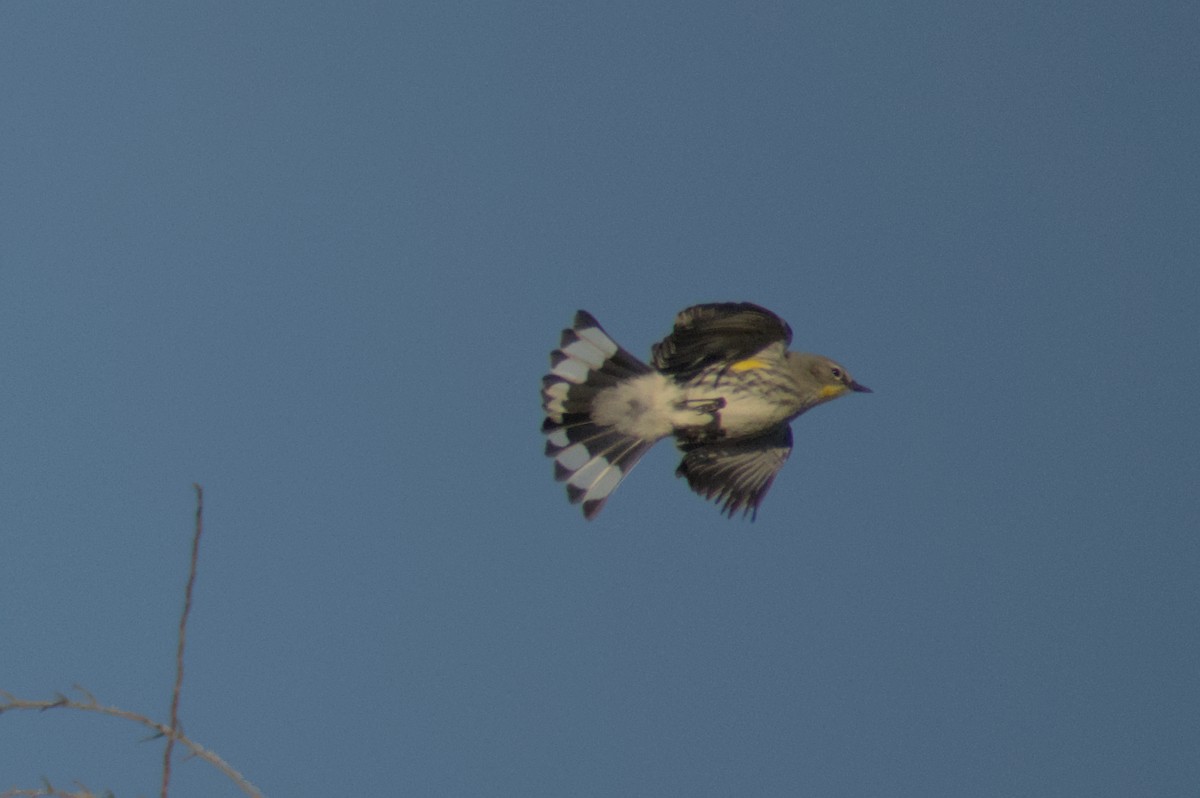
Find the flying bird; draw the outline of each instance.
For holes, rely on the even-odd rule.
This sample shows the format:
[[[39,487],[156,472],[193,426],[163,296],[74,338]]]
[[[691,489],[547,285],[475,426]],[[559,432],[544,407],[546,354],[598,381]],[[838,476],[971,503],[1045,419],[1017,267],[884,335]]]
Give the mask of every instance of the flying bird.
[[[652,347],[649,365],[619,346],[587,311],[579,311],[551,355],[551,370],[542,380],[543,433],[547,436],[545,453],[554,460],[555,479],[565,482],[569,501],[581,505],[585,518],[595,518],[621,481],[656,442],[671,435],[684,456],[676,471],[696,493],[719,504],[721,511],[731,517],[740,510],[754,520],[760,503],[792,450],[791,421],[809,409],[850,392],[871,393],[836,362],[820,355],[789,351],[793,330],[775,313],[749,302],[693,305],[677,314],[671,334]]]

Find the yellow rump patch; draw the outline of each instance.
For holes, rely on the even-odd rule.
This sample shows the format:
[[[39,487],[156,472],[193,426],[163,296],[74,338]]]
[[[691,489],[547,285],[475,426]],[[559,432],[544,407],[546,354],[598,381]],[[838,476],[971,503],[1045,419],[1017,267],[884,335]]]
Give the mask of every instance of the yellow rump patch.
[[[769,365],[764,361],[759,359],[751,358],[732,364],[729,368],[733,371],[738,373],[754,369],[765,368]]]

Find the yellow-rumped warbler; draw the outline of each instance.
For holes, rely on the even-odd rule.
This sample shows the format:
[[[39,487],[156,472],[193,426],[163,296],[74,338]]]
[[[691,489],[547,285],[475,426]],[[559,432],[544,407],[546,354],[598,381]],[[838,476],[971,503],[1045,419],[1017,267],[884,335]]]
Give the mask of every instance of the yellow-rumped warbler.
[[[581,503],[586,519],[597,515],[615,488],[657,440],[672,434],[684,455],[676,474],[685,477],[694,491],[721,504],[721,511],[732,517],[739,509],[752,517],[792,448],[790,421],[811,408],[850,391],[870,393],[841,366],[824,356],[786,351],[793,335],[789,326],[773,312],[749,302],[694,305],[678,313],[671,334],[653,346],[650,366],[617,345],[587,311],[577,312],[572,328],[564,330],[542,385],[546,455],[554,459],[555,479],[565,482],[570,502]]]

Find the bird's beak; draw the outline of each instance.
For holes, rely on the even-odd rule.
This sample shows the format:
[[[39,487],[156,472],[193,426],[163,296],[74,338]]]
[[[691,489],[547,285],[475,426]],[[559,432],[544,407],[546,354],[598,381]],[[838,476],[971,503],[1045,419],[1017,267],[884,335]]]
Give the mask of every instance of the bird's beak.
[[[861,384],[856,381],[851,381],[848,387],[853,391],[863,393],[874,393],[871,389]]]

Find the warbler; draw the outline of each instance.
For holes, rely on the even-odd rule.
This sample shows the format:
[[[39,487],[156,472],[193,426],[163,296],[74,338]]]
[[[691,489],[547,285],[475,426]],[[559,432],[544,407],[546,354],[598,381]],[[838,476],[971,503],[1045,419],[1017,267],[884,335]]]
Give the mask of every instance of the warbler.
[[[579,311],[551,355],[551,371],[542,380],[543,433],[547,436],[545,454],[554,459],[555,479],[565,482],[569,502],[581,504],[585,518],[594,518],[623,479],[657,441],[671,435],[684,456],[676,471],[696,493],[719,504],[721,512],[731,517],[740,510],[752,519],[793,446],[790,422],[809,409],[850,392],[872,393],[839,364],[820,355],[788,351],[793,331],[777,314],[755,304],[744,303],[697,304],[678,313],[671,333],[652,347],[649,365],[619,346],[587,311]]]

